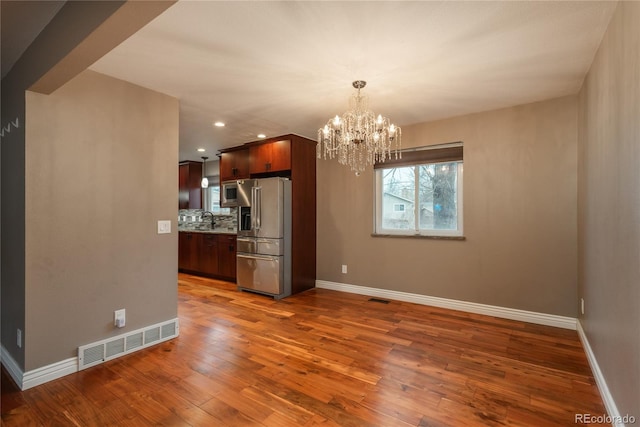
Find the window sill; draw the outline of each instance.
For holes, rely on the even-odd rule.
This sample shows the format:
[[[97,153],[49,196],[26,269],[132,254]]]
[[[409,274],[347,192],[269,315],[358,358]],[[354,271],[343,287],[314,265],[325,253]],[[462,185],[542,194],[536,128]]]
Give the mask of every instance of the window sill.
[[[466,240],[466,236],[439,236],[431,235],[409,234],[384,234],[372,233],[371,235],[372,237],[395,238],[407,238],[420,239],[443,240],[451,240],[462,241]]]

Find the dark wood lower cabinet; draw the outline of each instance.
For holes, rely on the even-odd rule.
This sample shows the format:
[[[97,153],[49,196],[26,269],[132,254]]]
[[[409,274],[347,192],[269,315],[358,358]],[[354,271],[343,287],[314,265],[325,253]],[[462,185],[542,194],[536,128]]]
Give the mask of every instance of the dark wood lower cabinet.
[[[178,265],[180,270],[193,271],[198,269],[198,256],[200,239],[198,237],[199,235],[195,233],[183,232],[179,232],[179,258]]]
[[[179,232],[179,254],[178,267],[180,271],[228,280],[236,282],[236,236],[227,234],[200,233],[194,232]]]
[[[236,278],[236,235],[218,235],[218,270],[220,275],[224,277],[231,277]]]
[[[217,236],[212,234],[202,234],[199,236],[201,239],[201,244],[198,256],[199,260],[199,266],[198,271],[208,275],[214,275],[218,274],[218,242]]]

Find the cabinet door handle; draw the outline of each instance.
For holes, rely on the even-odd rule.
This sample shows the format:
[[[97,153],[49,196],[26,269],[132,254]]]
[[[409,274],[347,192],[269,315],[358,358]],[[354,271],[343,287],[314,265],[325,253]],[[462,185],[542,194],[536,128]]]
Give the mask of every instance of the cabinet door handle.
[[[269,162],[268,161],[265,165],[266,170],[269,171],[271,168],[271,163]]]

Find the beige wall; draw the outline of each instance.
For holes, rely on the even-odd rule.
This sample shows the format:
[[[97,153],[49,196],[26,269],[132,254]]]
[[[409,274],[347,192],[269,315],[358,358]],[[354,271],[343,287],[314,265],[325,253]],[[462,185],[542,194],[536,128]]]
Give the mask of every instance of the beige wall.
[[[373,174],[370,170],[358,178],[334,161],[320,160],[318,164],[318,279],[500,306],[573,317],[577,315],[576,298],[577,226],[577,97],[566,97],[558,99],[429,123],[403,127],[403,147],[412,147],[464,141],[464,241],[371,237],[373,225]],[[348,264],[348,274],[340,274],[341,264]]]
[[[640,272],[638,265],[640,254],[640,27],[640,2],[620,2],[588,74],[580,94],[579,151],[579,295],[585,299],[585,314],[580,320],[613,397],[620,413],[640,417]]]
[[[2,80],[2,120],[0,126],[4,126],[18,118],[21,126],[13,129],[2,137],[1,149],[2,153],[2,267],[1,308],[2,322],[2,346],[17,364],[19,368],[24,369],[25,351],[24,346],[18,348],[16,339],[17,329],[24,331],[25,327],[25,176],[25,90],[46,74],[53,65],[61,62],[73,44],[84,38],[123,4],[119,2],[104,2],[92,9],[82,2],[69,2],[43,30]],[[10,2],[2,2],[2,8],[11,7]],[[82,16],[82,22],[78,25],[72,25],[78,22],[78,16]],[[65,37],[61,37],[60,31],[64,31]],[[95,48],[93,54],[99,51]]]
[[[25,330],[26,291],[25,284],[25,237],[26,229],[25,218],[25,130],[28,126],[25,119],[25,89],[51,93],[84,69],[173,4],[173,1],[115,1],[111,2],[67,2],[20,57],[2,80],[2,127],[19,117],[20,127],[2,137],[1,151],[2,155],[2,248],[1,331],[2,347],[15,362],[18,370],[25,370],[25,346],[18,348],[16,341],[17,329]],[[2,11],[9,2],[2,2]],[[7,359],[3,359],[3,365],[8,365]]]
[[[177,252],[176,211],[178,144],[178,101],[174,98],[90,71],[85,71],[52,94],[44,95],[28,92],[26,98],[26,246],[26,279],[25,370],[30,370],[77,355],[77,347],[121,333],[177,317]],[[121,308],[127,309],[127,327],[120,329],[113,328],[113,311]],[[157,220],[172,219],[173,234],[156,235]]]

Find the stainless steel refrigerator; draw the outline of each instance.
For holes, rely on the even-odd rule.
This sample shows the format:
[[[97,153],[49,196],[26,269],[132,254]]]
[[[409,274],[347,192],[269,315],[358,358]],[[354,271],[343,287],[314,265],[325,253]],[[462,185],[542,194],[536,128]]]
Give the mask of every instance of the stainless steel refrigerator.
[[[239,289],[265,294],[278,299],[291,295],[291,182],[288,178],[275,177],[271,178],[239,180],[237,185],[238,209],[237,266],[237,284]]]

